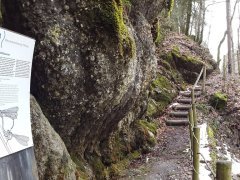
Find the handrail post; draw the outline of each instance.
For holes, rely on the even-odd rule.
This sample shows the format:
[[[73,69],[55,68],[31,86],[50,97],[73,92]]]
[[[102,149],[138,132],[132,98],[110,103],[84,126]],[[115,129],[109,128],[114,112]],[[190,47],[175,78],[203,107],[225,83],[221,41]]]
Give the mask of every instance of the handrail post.
[[[228,161],[217,161],[217,163],[216,168],[217,166],[216,175],[216,179],[219,180],[232,180],[232,172],[231,174],[232,168],[232,162]]]
[[[191,94],[192,104],[196,103],[195,102],[195,91],[194,93],[195,89],[194,86],[191,91]]]
[[[203,77],[202,90],[203,94],[205,94],[206,90],[206,85],[205,87],[206,83],[206,71],[207,69],[205,64],[204,66]]]
[[[196,111],[195,98],[195,93],[193,88],[191,94],[192,102],[192,106],[193,114],[193,118],[194,126],[197,126],[197,118]]]
[[[199,142],[200,144],[200,128],[199,126],[195,126],[193,129],[194,134],[193,143],[193,180],[199,180],[199,172],[200,160],[199,156],[200,152],[200,148],[198,147],[200,147]]]
[[[193,153],[192,155],[193,147],[193,128],[194,124],[193,117],[193,111],[191,107],[189,110],[189,127],[190,139],[190,143],[191,157],[192,159]]]

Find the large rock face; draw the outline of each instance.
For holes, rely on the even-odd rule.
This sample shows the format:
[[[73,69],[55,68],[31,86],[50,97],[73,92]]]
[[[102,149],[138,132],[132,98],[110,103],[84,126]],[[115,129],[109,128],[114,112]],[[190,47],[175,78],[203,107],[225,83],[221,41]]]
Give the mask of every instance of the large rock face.
[[[154,75],[156,66],[155,49],[152,37],[150,24],[164,7],[166,1],[137,1],[107,0],[69,0],[65,1],[57,0],[48,1],[40,0],[3,0],[4,9],[3,20],[4,27],[31,36],[36,39],[36,44],[32,75],[31,91],[38,101],[44,113],[63,140],[71,153],[83,158],[93,154],[101,155],[99,151],[105,148],[104,144],[118,128],[131,125],[134,120],[142,116],[147,107],[147,89]]]

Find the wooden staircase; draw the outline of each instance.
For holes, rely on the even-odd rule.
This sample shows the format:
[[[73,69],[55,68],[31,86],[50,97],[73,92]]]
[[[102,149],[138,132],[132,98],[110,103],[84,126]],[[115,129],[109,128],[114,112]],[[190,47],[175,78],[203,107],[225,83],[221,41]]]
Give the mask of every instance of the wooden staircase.
[[[190,109],[194,111],[196,114],[195,103],[197,98],[201,96],[202,93],[205,93],[206,77],[206,68],[207,68],[206,64],[203,64],[203,67],[194,85],[186,91],[180,91],[178,96],[176,100],[177,102],[172,105],[166,121],[166,125],[171,126],[185,126],[189,125],[189,111]],[[197,86],[198,83],[202,75],[203,75],[203,79],[202,86]],[[194,110],[193,108],[194,106]]]
[[[190,89],[186,91],[181,91],[180,90],[179,95],[176,100],[177,102],[178,103],[174,103],[171,107],[171,109],[168,115],[168,119],[165,121],[167,126],[185,126],[189,125],[189,120],[188,118],[189,110],[192,106],[191,89]],[[197,98],[201,96],[202,92],[202,87],[200,86],[196,86],[194,92],[195,98]]]

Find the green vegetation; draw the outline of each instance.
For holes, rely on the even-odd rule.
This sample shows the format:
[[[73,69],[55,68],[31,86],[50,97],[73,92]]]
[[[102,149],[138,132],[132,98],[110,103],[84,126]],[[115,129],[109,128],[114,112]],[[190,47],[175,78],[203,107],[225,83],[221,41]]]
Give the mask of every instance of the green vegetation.
[[[109,167],[109,175],[111,178],[122,175],[122,172],[129,166],[131,161],[135,159],[137,159],[141,156],[140,155],[139,151],[134,151],[134,152],[129,154],[126,158],[113,164]]]
[[[158,125],[156,123],[152,121],[153,122],[149,122],[146,120],[140,120],[139,123],[139,125],[145,128],[151,132],[155,135],[157,135],[157,131]]]
[[[105,178],[109,176],[108,173],[107,169],[103,163],[101,159],[101,157],[97,156],[99,155],[93,154],[91,155],[90,155],[87,157],[88,161],[92,168],[96,177],[96,179],[107,179]]]
[[[127,6],[131,6],[131,0],[121,0],[123,1],[123,5]]]
[[[86,168],[84,164],[84,160],[80,160],[79,158],[74,155],[71,156],[71,157],[73,161],[76,165],[77,169],[76,176],[80,179],[85,180],[89,179],[89,177],[86,171]]]
[[[217,92],[213,94],[210,98],[209,102],[215,109],[222,110],[226,107],[227,103],[227,99],[228,99],[226,94],[219,92]]]
[[[152,117],[154,117],[158,115],[163,112],[163,111],[172,100],[175,97],[176,93],[174,90],[174,87],[167,78],[161,75],[158,75],[156,80],[153,81],[150,88],[150,97],[151,97],[148,104],[147,112],[147,116]]]
[[[157,45],[158,44],[162,41],[162,37],[160,24],[159,19],[157,19],[153,26],[154,28],[153,33],[154,31],[154,37],[155,35],[154,39],[154,41]]]
[[[178,58],[178,60],[181,60],[184,64],[184,62],[200,65],[204,64],[202,63],[204,62],[199,59],[195,57],[185,54],[182,55],[179,48],[180,47],[174,46],[171,52],[174,57]]]
[[[105,24],[107,24],[112,27],[117,36],[119,43],[119,52],[121,56],[128,55],[132,56],[131,57],[135,56],[136,52],[136,47],[134,39],[131,37],[126,26],[124,22],[123,13],[123,2],[122,0],[114,1],[116,0],[112,0],[107,2],[106,1],[102,1],[101,4],[102,8],[101,13],[102,18]],[[125,4],[129,4],[131,2],[127,0],[123,0]]]
[[[139,145],[142,146],[138,148],[140,148],[144,151],[149,151],[149,148],[154,146],[156,143],[157,127],[158,127],[157,124],[152,121],[150,122],[146,120],[140,120],[136,122],[136,127],[138,131],[138,136],[137,134]]]

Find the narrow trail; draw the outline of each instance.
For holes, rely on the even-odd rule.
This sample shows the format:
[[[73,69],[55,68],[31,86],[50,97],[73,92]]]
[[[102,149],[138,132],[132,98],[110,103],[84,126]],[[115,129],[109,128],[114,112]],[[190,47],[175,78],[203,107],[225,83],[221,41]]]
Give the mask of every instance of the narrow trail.
[[[158,133],[157,144],[151,153],[144,155],[141,159],[134,161],[124,177],[121,179],[134,179],[139,180],[143,179],[150,180],[174,180],[179,179],[184,180],[191,179],[192,175],[191,168],[192,170],[189,148],[189,131],[187,115],[185,115],[186,109],[185,107],[183,110],[179,110],[175,107],[191,106],[188,104],[191,103],[183,94],[183,92],[179,92],[179,96],[175,100],[166,110],[164,115],[159,118],[160,126]],[[178,104],[182,100],[188,100],[183,104]],[[166,123],[169,125],[176,125],[174,126],[167,126]],[[183,114],[180,113],[183,112]]]
[[[127,173],[122,179],[134,179],[138,180],[145,179],[152,180],[161,179],[165,180],[170,179],[168,180],[181,179],[187,179],[191,178],[191,169],[190,165],[191,163],[189,153],[185,150],[189,148],[189,135],[187,127],[166,127],[162,119],[161,120],[164,127],[159,130],[158,143],[152,152],[146,155],[139,160],[134,161],[129,169]]]
[[[192,164],[188,150],[189,150],[189,130],[188,126],[175,127],[167,126],[166,127],[165,120],[170,118],[168,115],[174,103],[166,109],[166,113],[159,118],[160,126],[158,130],[158,139],[156,147],[148,154],[144,155],[139,159],[134,161],[121,179],[124,180],[132,179],[137,180],[188,180],[192,178]],[[197,112],[198,116],[198,122],[201,127],[201,131],[202,135],[201,140],[201,147],[200,151],[205,157],[210,166],[212,158],[211,160],[210,154],[213,150],[207,133],[209,124],[216,123],[218,124],[217,131],[214,138],[217,146],[216,159],[226,158],[227,156],[233,159],[236,155],[239,159],[240,153],[239,143],[238,145],[231,143],[237,141],[239,137],[231,137],[231,131],[235,131],[229,124],[240,121],[228,121],[229,117],[228,112],[234,111],[230,117],[234,116],[236,119],[240,117],[240,80],[232,80],[229,84],[228,94],[229,98],[228,105],[224,111],[216,111],[215,109],[208,105],[208,101],[211,94],[215,92],[221,91],[221,76],[218,72],[207,79],[207,94],[198,98],[198,108]],[[200,173],[203,173],[200,179],[211,179],[213,178],[208,176],[210,172],[201,158],[200,169]],[[239,164],[233,164],[233,180],[240,180],[240,161]],[[230,148],[226,152],[226,146]]]

